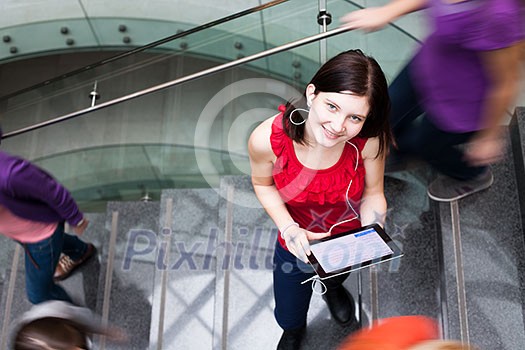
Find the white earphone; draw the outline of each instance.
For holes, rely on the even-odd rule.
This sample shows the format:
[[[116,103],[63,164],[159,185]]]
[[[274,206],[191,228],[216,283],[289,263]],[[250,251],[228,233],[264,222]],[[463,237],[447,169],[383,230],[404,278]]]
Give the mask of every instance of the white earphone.
[[[311,96],[307,98],[307,106],[310,107],[311,107],[312,103],[312,99],[313,99]]]

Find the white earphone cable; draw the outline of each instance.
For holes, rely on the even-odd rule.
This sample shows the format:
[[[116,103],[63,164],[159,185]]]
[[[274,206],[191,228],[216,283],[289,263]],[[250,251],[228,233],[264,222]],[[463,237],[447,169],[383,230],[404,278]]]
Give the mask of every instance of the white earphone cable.
[[[348,186],[346,191],[345,198],[347,204],[352,211],[354,213],[355,217],[336,223],[330,227],[329,231],[327,232],[331,234],[332,229],[335,227],[344,223],[350,222],[354,220],[359,219],[359,215],[356,211],[352,205],[348,196],[349,191],[351,187],[353,180],[354,179],[351,179]],[[351,145],[355,148],[356,152],[356,161],[354,169],[355,173],[357,170],[359,162],[359,151],[356,145],[352,143],[349,141],[346,142]]]

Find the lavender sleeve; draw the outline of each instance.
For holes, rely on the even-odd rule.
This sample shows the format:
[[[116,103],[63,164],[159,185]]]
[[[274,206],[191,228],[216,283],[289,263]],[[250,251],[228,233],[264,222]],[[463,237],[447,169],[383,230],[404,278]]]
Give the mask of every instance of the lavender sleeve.
[[[11,194],[14,198],[31,202],[46,206],[51,209],[62,219],[75,226],[82,220],[83,215],[68,190],[46,172],[38,167],[23,159],[17,159],[12,165],[8,182],[8,187],[12,193]]]

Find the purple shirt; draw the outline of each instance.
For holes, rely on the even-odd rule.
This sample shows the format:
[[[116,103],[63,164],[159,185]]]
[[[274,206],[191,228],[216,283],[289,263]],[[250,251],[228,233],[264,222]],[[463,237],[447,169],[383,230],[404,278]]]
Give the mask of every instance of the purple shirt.
[[[28,161],[8,154],[0,151],[0,204],[8,209],[16,216],[29,220],[49,223],[56,222],[67,221],[70,225],[75,226],[80,222],[83,216],[74,200],[66,188],[57,182],[53,177],[43,170]]]
[[[411,66],[413,80],[424,107],[432,121],[441,129],[451,132],[467,132],[479,130],[482,116],[482,107],[488,88],[489,81],[481,61],[480,52],[508,47],[524,39],[525,35],[524,27],[523,4],[522,0],[469,0],[451,5],[442,0],[429,0],[428,12],[434,27],[431,35],[426,39]]]

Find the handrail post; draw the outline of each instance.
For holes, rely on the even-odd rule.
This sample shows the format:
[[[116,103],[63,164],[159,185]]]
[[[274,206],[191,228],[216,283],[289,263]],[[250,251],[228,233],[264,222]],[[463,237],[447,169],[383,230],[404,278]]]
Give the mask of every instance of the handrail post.
[[[317,17],[317,21],[320,26],[320,33],[324,33],[327,32],[327,26],[331,23],[332,19],[331,14],[327,12],[326,7],[326,0],[319,0],[319,12]],[[327,61],[327,40],[322,38],[319,42],[320,48],[320,63],[323,64]]]
[[[90,92],[89,96],[91,99],[91,107],[94,107],[95,105],[96,99],[97,101],[100,97],[100,95],[97,91],[97,87],[98,81],[95,81],[93,88],[94,89]]]

